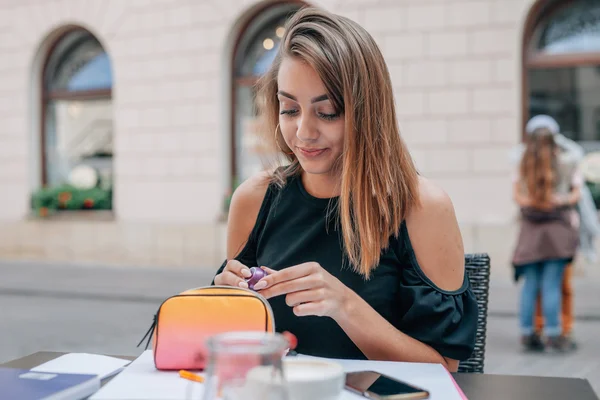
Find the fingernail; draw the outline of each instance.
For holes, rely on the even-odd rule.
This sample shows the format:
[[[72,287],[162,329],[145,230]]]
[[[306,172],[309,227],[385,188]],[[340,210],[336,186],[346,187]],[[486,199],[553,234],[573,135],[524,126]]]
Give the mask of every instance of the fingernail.
[[[262,280],[260,281],[254,285],[254,289],[257,290],[259,290],[265,288],[267,286],[267,282]]]
[[[248,283],[244,281],[240,282],[238,285],[239,287],[247,289],[248,287]]]
[[[249,269],[245,268],[244,267],[241,271],[242,275],[246,278],[248,278],[252,276],[252,274]]]

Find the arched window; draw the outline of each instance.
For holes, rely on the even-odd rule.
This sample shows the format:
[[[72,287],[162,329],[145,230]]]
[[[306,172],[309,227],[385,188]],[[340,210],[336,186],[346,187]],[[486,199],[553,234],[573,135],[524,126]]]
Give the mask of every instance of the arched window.
[[[42,106],[42,183],[47,186],[56,186],[67,182],[71,170],[80,165],[91,166],[99,172],[102,186],[111,186],[112,177],[113,133],[112,100],[112,75],[110,59],[100,43],[93,35],[82,29],[75,29],[67,32],[54,44],[49,53],[43,69]]]
[[[263,168],[262,159],[266,154],[261,154],[264,150],[258,146],[256,141],[257,115],[254,105],[255,92],[254,87],[259,77],[268,70],[277,52],[284,30],[283,26],[285,22],[293,13],[299,9],[302,3],[296,1],[288,3],[277,3],[261,10],[251,18],[242,30],[234,49],[232,89],[232,138],[231,161],[232,181],[241,182]]]
[[[596,0],[549,1],[545,0],[535,4],[531,11],[526,25],[523,57],[524,65],[523,81],[525,109],[523,114],[524,122],[533,115],[546,114],[553,116],[559,123],[564,134],[580,142],[589,150],[600,147],[600,2]]]

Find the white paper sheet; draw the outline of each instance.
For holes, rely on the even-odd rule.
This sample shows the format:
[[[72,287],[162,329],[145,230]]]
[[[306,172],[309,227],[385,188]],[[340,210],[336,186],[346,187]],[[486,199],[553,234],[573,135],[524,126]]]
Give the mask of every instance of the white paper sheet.
[[[130,363],[130,361],[118,358],[101,355],[84,353],[69,353],[31,369],[32,371],[41,372],[84,374],[98,375],[101,380],[120,372],[124,366]]]
[[[334,360],[343,366],[345,371],[349,372],[371,370],[384,374],[424,389],[430,393],[430,400],[462,400],[461,395],[457,392],[452,379],[447,370],[440,364],[413,363],[399,362],[369,361],[359,360]],[[349,391],[345,391],[340,400],[346,400],[365,399]],[[299,357],[309,357],[307,356],[299,355]]]
[[[167,400],[202,399],[203,389],[202,384],[188,381],[179,377],[178,372],[162,372],[155,369],[151,350],[147,350],[137,359],[93,396],[89,400],[120,400],[124,399],[137,400],[143,399],[152,400],[156,399]],[[332,360],[340,363],[344,368],[346,372],[365,370],[373,370],[423,388],[429,391],[431,400],[461,400],[461,399],[447,370],[439,364],[410,363],[352,360]],[[339,400],[353,400],[364,398],[345,390]],[[309,357],[300,355],[297,357]]]
[[[156,399],[165,400],[202,399],[203,391],[203,384],[194,382],[181,378],[177,371],[169,372],[156,370],[154,363],[152,350],[147,350],[135,360],[117,376],[115,377],[89,399],[92,400],[121,400],[125,399],[132,400],[152,400]]]

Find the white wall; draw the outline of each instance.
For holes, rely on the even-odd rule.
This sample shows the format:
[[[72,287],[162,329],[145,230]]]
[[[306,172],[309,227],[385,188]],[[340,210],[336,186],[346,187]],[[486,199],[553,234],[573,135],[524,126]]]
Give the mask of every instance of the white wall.
[[[115,165],[115,210],[119,221],[212,222],[219,213],[228,176],[229,119],[228,102],[229,48],[245,12],[258,2],[249,0],[193,1],[169,0],[132,0],[115,2],[73,0],[4,2],[0,6],[0,182],[0,220],[19,220],[27,213],[32,182],[39,181],[35,140],[37,135],[35,93],[36,60],[43,59],[45,39],[62,26],[73,22],[93,31],[109,53],[114,71]],[[322,0],[313,3],[346,15],[366,27],[381,46],[392,74],[402,132],[423,174],[436,180],[451,194],[462,226],[509,224],[515,210],[510,197],[510,168],[506,152],[519,141],[521,100],[520,73],[521,36],[526,14],[534,0],[345,0]],[[477,240],[467,237],[467,244]]]

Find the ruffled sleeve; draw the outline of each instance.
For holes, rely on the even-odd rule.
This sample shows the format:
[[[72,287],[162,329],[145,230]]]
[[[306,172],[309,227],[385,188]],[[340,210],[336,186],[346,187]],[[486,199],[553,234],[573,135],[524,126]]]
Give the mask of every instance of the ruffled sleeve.
[[[455,291],[446,291],[439,288],[426,276],[419,266],[405,231],[403,235],[405,239],[404,250],[406,265],[401,274],[400,283],[401,312],[397,327],[406,334],[432,347],[443,356],[458,360],[464,360],[470,357],[474,349],[477,329],[478,305],[466,273],[461,288]]]

